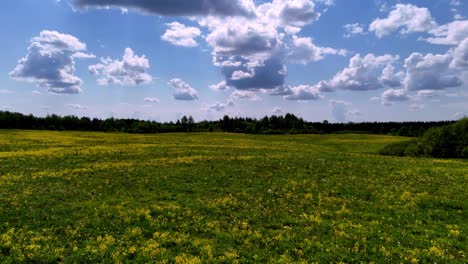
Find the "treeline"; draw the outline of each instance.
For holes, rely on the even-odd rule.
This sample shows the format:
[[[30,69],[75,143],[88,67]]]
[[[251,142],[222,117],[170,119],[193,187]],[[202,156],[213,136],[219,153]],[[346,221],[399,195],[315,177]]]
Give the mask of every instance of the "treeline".
[[[0,111],[0,129],[60,130],[91,131],[138,133],[196,132],[226,132],[256,134],[319,134],[342,133],[356,133],[385,134],[415,137],[423,135],[429,128],[444,126],[452,123],[455,121],[423,122],[377,122],[347,123],[331,123],[327,121],[319,122],[308,122],[292,114],[287,114],[283,116],[272,116],[259,119],[224,116],[222,120],[197,122],[190,116],[185,116],[175,122],[167,122],[163,123],[152,121],[146,121],[134,119],[119,119],[111,118],[103,120],[95,118],[68,116],[49,115],[45,117],[39,117],[4,111]]]
[[[388,145],[381,150],[380,154],[384,155],[401,156],[422,156],[442,158],[468,158],[468,118],[464,118],[456,123],[440,127],[435,127],[431,128],[424,133],[424,135],[419,138],[408,141],[396,143]]]

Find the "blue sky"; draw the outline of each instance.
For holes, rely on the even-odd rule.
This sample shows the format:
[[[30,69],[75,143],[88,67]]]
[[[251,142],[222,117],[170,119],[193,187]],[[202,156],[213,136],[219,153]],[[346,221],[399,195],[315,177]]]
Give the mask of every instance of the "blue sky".
[[[161,121],[175,120],[183,115],[192,115],[197,120],[220,118],[224,115],[261,117],[265,115],[293,113],[312,121],[379,121],[436,120],[456,119],[468,114],[468,4],[461,0],[417,0],[410,1],[378,0],[355,1],[341,0],[281,0],[263,1],[241,0],[176,0],[172,1],[148,0],[19,0],[5,2],[0,10],[0,33],[3,37],[0,43],[0,109],[38,115],[54,114],[99,117],[139,118]]]

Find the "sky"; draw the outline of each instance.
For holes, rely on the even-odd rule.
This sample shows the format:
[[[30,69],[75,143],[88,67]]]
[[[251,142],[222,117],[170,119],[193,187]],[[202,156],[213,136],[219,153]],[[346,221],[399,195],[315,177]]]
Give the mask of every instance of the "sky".
[[[310,121],[356,122],[367,121],[421,121],[458,119],[468,114],[468,2],[464,0],[270,0],[19,0],[2,2],[0,13],[0,110],[43,116],[50,114],[83,116],[103,118],[132,118],[160,121],[174,121],[189,114],[197,120],[215,120],[224,116],[257,117],[292,113]]]

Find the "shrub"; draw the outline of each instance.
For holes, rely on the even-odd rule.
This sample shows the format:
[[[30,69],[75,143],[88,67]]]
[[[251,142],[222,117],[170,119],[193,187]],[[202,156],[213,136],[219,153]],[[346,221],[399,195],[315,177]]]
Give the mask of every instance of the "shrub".
[[[394,143],[387,145],[381,150],[379,152],[380,155],[395,156],[405,156],[406,154],[407,149],[417,144],[418,143],[414,140],[411,141],[406,141]]]
[[[468,118],[465,118],[453,124],[441,127],[434,127],[426,131],[422,137],[412,141],[399,142],[385,146],[379,153],[382,155],[405,156],[426,156],[442,158],[468,158]]]

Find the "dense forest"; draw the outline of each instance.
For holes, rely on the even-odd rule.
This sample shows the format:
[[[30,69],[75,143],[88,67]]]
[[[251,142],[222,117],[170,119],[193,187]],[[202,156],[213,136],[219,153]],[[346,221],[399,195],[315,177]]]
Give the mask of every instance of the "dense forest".
[[[164,123],[131,119],[119,119],[111,118],[103,120],[95,118],[68,116],[49,115],[45,117],[38,117],[5,111],[0,111],[0,129],[60,130],[93,131],[139,133],[195,132],[226,132],[256,134],[318,134],[341,133],[357,133],[386,134],[415,137],[423,135],[429,128],[445,126],[455,121],[423,122],[391,122],[331,123],[326,120],[322,122],[308,122],[292,114],[287,114],[283,116],[272,116],[259,119],[224,116],[222,120],[197,122],[190,116],[185,116],[175,122],[168,122]]]

